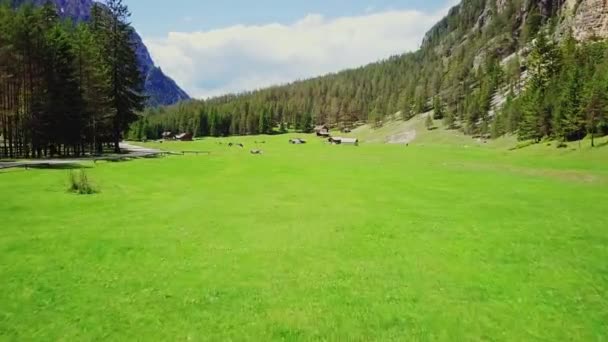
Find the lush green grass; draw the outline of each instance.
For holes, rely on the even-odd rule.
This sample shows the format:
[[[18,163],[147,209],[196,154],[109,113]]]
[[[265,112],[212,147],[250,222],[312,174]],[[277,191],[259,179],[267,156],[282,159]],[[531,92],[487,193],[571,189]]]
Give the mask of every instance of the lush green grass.
[[[99,163],[86,171],[100,193],[87,196],[67,192],[69,170],[16,170],[0,173],[0,340],[9,340],[357,340],[608,340],[608,227],[605,214],[608,201],[608,147],[575,151],[538,146],[518,151],[473,146],[413,144],[408,147],[367,144],[357,147],[324,145],[313,137],[307,146],[289,146],[285,136],[214,140],[156,145],[175,150],[211,150],[211,156],[181,156],[116,163]],[[228,141],[245,142],[245,149],[226,147]],[[252,157],[248,150],[259,146],[266,154]]]

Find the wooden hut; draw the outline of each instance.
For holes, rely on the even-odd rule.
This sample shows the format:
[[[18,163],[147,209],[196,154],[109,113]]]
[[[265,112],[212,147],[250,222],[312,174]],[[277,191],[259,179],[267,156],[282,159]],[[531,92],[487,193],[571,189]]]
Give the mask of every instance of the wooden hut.
[[[328,138],[328,142],[334,145],[351,145],[358,146],[359,142],[360,141],[356,138],[351,138],[333,137]]]
[[[314,130],[317,136],[322,137],[330,137],[329,128],[327,125],[319,125],[315,127]]]
[[[318,125],[317,127],[316,125],[314,129],[315,133],[324,132],[322,131],[327,131],[327,132],[329,131],[329,127],[326,125]]]
[[[341,140],[341,144],[350,145],[358,146],[359,142],[360,141],[356,138],[342,138]]]
[[[182,133],[174,137],[178,140],[183,141],[193,141],[193,134],[191,133]]]

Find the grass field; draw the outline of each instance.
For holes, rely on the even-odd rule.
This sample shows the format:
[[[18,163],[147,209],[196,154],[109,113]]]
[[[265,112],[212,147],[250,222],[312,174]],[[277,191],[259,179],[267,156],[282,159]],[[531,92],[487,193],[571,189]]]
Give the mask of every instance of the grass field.
[[[286,136],[202,140],[190,143],[149,144],[171,150],[211,150],[211,156],[181,156],[92,165],[86,171],[101,193],[84,197],[66,192],[69,170],[15,170],[0,172],[0,340],[160,340],[169,341],[192,340],[401,340],[608,341],[608,147],[560,150],[542,145],[516,151],[488,146],[413,144],[408,147],[366,143],[359,147],[325,145],[311,136],[309,145],[288,146]],[[245,149],[227,148],[227,141],[244,142]],[[252,147],[264,149],[264,156],[249,155]]]

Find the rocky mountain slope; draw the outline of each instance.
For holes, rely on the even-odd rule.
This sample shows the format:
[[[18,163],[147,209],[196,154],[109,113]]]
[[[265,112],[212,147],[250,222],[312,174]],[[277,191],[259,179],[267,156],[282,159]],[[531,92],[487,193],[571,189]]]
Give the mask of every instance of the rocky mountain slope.
[[[169,76],[165,75],[161,69],[155,65],[149,53],[140,36],[135,32],[133,36],[133,41],[135,46],[139,64],[145,79],[145,89],[146,93],[149,97],[148,106],[170,105],[190,98],[187,93],[180,88]],[[85,21],[89,20],[91,11],[94,1],[92,0],[50,0],[54,2],[60,15],[65,18],[70,18],[76,21]],[[19,6],[25,3],[32,3],[36,5],[42,5],[49,0],[13,0],[13,6]]]

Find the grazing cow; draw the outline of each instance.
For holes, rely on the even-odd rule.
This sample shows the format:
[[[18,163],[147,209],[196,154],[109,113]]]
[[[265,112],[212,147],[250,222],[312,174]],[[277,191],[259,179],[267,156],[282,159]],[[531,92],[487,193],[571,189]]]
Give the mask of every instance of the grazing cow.
[[[240,143],[236,145],[240,147],[240,148],[244,148],[244,145]]]
[[[258,149],[254,149],[249,152],[253,155],[259,155],[263,154],[263,151]]]

